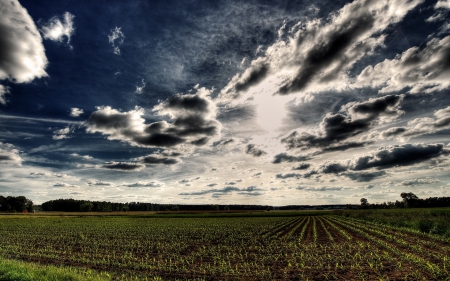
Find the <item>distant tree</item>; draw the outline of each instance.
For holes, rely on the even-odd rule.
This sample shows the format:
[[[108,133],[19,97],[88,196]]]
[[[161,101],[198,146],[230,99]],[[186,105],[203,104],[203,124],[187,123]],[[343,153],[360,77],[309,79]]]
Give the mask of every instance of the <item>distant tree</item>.
[[[400,195],[403,199],[404,207],[409,208],[418,207],[420,203],[420,201],[418,197],[414,194],[410,192],[408,193],[404,193],[406,192],[400,194]]]
[[[368,200],[365,198],[361,198],[360,201],[361,202],[361,206],[366,207],[369,205]]]
[[[401,208],[405,207],[403,202],[401,202],[397,200],[396,201],[394,204],[396,208]]]
[[[410,192],[411,193],[403,193],[405,192],[401,193],[401,197],[404,199],[408,200],[413,199],[419,199],[416,195]]]
[[[29,212],[33,212],[34,210],[34,206],[33,201],[32,201],[28,199],[27,198],[26,206],[26,210]]]
[[[94,206],[95,205],[91,202],[85,202],[80,205],[80,211],[83,212],[89,212],[93,210]]]
[[[0,195],[0,211],[13,212],[22,212],[26,210],[31,211],[32,211],[33,207],[33,202],[25,197],[26,196],[19,196],[15,197],[11,196],[5,197]]]

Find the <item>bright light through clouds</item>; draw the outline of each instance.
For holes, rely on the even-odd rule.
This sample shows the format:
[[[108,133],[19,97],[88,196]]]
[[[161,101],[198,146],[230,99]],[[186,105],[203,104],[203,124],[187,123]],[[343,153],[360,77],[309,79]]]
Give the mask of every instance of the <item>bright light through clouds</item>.
[[[127,202],[137,200],[157,203],[198,204],[267,204],[272,205],[358,203],[361,196],[372,202],[395,201],[401,192],[413,192],[420,197],[449,196],[450,66],[449,1],[396,0],[315,1],[313,5],[297,2],[272,1],[265,3],[228,0],[212,6],[202,3],[180,1],[175,9],[169,1],[153,7],[139,1],[91,2],[80,5],[53,0],[42,3],[30,0],[1,2],[0,32],[0,114],[5,120],[0,131],[0,195],[24,195],[38,203],[57,198],[68,198]]]

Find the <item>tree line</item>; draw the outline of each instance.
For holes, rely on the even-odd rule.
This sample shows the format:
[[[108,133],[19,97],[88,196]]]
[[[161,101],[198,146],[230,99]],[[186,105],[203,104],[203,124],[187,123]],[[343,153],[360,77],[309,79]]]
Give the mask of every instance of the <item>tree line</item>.
[[[25,212],[23,211],[32,212],[34,209],[34,205],[32,201],[28,199],[24,196],[16,196],[18,197],[10,196],[5,197],[1,195],[0,196],[0,211],[7,212]]]
[[[96,201],[69,199],[58,199],[45,202],[39,207],[44,211],[81,212],[99,212],[122,211],[195,211],[242,210],[270,210],[274,207],[265,205],[237,205],[195,204],[186,205],[146,203],[140,202],[117,203],[102,201]],[[421,208],[444,207],[450,207],[450,197],[432,197],[424,199],[419,199],[414,193],[401,193],[402,201],[388,202],[373,204],[369,203],[366,198],[361,198],[361,205],[346,205],[346,209],[377,209],[400,208]],[[0,211],[5,212],[32,212],[36,207],[31,200],[23,196],[9,196],[5,197],[0,194]],[[315,206],[296,206],[288,206],[276,207],[280,210],[295,209],[307,209]],[[338,206],[343,208],[343,205]]]
[[[102,201],[77,200],[73,199],[58,199],[56,200],[52,200],[42,203],[41,207],[43,211],[83,212],[99,212],[122,211],[207,211],[214,210],[212,211],[225,210],[266,210],[272,207],[268,206],[256,205],[217,205],[213,204],[203,205],[187,205],[146,203],[140,202],[117,203]]]
[[[400,194],[402,201],[397,200],[394,202],[386,202],[379,204],[370,204],[366,198],[361,198],[360,203],[361,201],[361,206],[350,206],[347,208],[377,209],[400,208],[422,208],[445,207],[450,207],[450,197],[432,197],[424,199],[421,199],[413,193],[410,192],[408,193],[404,193],[406,192]]]

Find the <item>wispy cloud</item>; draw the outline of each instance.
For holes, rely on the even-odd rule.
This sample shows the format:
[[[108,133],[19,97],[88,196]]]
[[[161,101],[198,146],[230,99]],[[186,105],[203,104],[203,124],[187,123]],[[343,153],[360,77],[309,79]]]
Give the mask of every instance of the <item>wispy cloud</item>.
[[[115,27],[115,28],[110,30],[110,34],[108,35],[109,43],[111,43],[113,48],[114,54],[119,55],[121,54],[120,46],[124,41],[125,37],[122,31],[121,32],[121,27]]]

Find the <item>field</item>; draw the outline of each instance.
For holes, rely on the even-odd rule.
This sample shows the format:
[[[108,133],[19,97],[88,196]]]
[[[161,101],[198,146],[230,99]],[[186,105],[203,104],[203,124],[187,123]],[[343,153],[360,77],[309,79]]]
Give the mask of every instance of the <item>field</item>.
[[[309,213],[305,212],[281,213],[272,212],[269,217],[260,214],[219,216],[211,215],[177,215],[169,217],[163,215],[115,216],[2,216],[0,220],[0,257],[19,260],[40,264],[84,268],[103,272],[102,276],[118,280],[313,280],[450,280],[450,244],[448,238],[421,232],[414,229],[361,220],[342,213],[337,215],[324,212]]]

